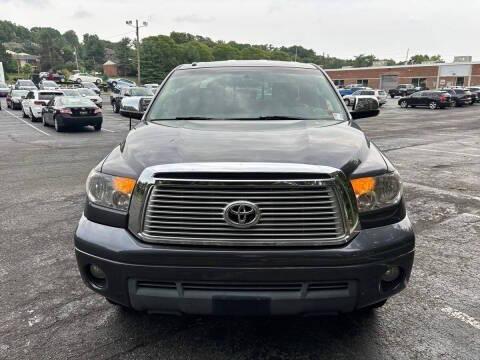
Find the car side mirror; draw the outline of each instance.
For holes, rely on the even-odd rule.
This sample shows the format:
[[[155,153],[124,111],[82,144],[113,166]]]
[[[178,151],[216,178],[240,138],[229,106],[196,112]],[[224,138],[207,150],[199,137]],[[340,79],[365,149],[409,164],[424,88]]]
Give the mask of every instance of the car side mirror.
[[[377,116],[380,112],[379,107],[379,102],[375,96],[365,95],[361,95],[359,96],[355,96],[353,105],[352,110],[350,113],[353,119],[358,119]]]
[[[125,93],[124,96],[127,97],[132,96],[128,93]]]

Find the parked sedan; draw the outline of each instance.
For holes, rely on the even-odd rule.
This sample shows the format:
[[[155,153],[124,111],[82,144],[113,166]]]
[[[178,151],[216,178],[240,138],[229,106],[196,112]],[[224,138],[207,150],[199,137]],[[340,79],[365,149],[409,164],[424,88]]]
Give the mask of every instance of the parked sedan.
[[[55,90],[59,89],[59,88],[58,84],[54,81],[48,80],[43,80],[39,82],[38,86],[40,90]]]
[[[21,80],[17,80],[14,87],[17,90],[37,90],[37,86],[30,80],[23,80],[19,79]]]
[[[6,97],[10,91],[10,89],[7,85],[6,83],[0,82],[0,97]]]
[[[27,95],[29,91],[25,90],[11,90],[7,96],[6,100],[7,104],[7,108],[11,108],[13,110],[22,109],[22,104],[21,104],[23,100]]]
[[[87,82],[91,82],[96,84],[99,85],[102,83],[102,79],[99,77],[95,76],[85,73],[79,73],[71,75],[69,79],[74,82],[80,83]]]
[[[102,94],[101,93],[101,91],[94,83],[88,82],[82,82],[82,87],[88,89],[92,90],[98,95]]]
[[[48,102],[54,98],[59,96],[63,96],[63,93],[61,91],[41,90],[34,91],[29,91],[27,95],[21,104],[22,104],[23,118],[30,118],[32,122],[40,121],[42,115],[42,111],[43,107],[47,105]]]
[[[86,98],[80,97],[56,97],[50,101],[48,105],[42,110],[42,121],[44,126],[53,125],[58,133],[69,127],[74,127],[93,126],[96,131],[101,131],[103,120],[102,110],[96,106],[93,102]]]
[[[452,97],[448,92],[444,91],[432,91],[420,91],[412,94],[412,95],[399,99],[398,103],[402,108],[415,107],[427,107],[433,110],[440,108],[442,109],[453,105]]]
[[[107,84],[111,89],[125,87],[133,87],[137,86],[135,82],[127,79],[122,78],[118,78],[116,79],[111,79],[107,80]]]
[[[77,89],[80,95],[86,98],[87,98],[97,105],[100,109],[102,107],[103,103],[102,98],[96,94],[93,90],[84,88],[79,88],[81,89]]]
[[[387,101],[387,95],[385,91],[383,90],[358,90],[351,95],[347,95],[343,96],[344,102],[345,102],[347,106],[349,106],[353,105],[355,97],[357,96],[364,95],[375,96],[379,102],[379,106],[380,106],[384,105]]]

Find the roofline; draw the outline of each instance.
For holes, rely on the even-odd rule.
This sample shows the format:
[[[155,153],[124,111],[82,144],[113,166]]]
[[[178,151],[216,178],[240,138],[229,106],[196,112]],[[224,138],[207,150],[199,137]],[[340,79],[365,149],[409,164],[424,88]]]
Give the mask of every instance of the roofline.
[[[460,62],[444,63],[422,64],[416,64],[402,65],[380,66],[365,67],[347,68],[336,68],[325,69],[325,71],[345,71],[358,70],[381,69],[393,69],[397,68],[420,67],[437,67],[453,65],[475,65],[480,64],[480,61],[475,61],[473,62]]]

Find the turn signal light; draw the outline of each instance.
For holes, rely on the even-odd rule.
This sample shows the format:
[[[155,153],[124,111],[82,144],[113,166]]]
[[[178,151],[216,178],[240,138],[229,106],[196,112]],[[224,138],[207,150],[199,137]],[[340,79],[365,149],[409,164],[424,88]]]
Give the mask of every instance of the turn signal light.
[[[374,191],[375,187],[376,181],[374,177],[366,177],[364,178],[352,179],[351,182],[354,191],[356,196],[358,197],[367,193]]]
[[[113,180],[113,186],[114,190],[118,191],[125,194],[131,195],[134,189],[136,182],[135,180],[128,178],[118,177],[114,177]]]

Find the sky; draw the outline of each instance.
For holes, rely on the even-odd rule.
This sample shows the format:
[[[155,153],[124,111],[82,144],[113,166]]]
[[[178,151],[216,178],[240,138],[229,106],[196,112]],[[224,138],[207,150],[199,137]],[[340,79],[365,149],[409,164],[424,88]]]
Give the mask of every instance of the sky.
[[[439,54],[447,61],[452,61],[454,56],[469,55],[480,62],[480,47],[477,42],[480,31],[480,0],[402,0],[398,1],[380,0],[134,0],[0,0],[0,19],[11,21],[29,28],[34,26],[53,27],[63,32],[72,29],[80,36],[85,33],[96,34],[104,40],[118,41],[123,37],[134,37],[133,29],[126,25],[124,21],[137,19],[148,22],[148,26],[141,29],[141,37],[162,34],[168,34],[172,31],[192,33],[220,40],[279,46],[301,45],[321,53],[342,58],[351,58],[359,54],[373,54],[380,58],[392,58],[398,61],[405,60],[408,50],[410,56],[416,54]]]

